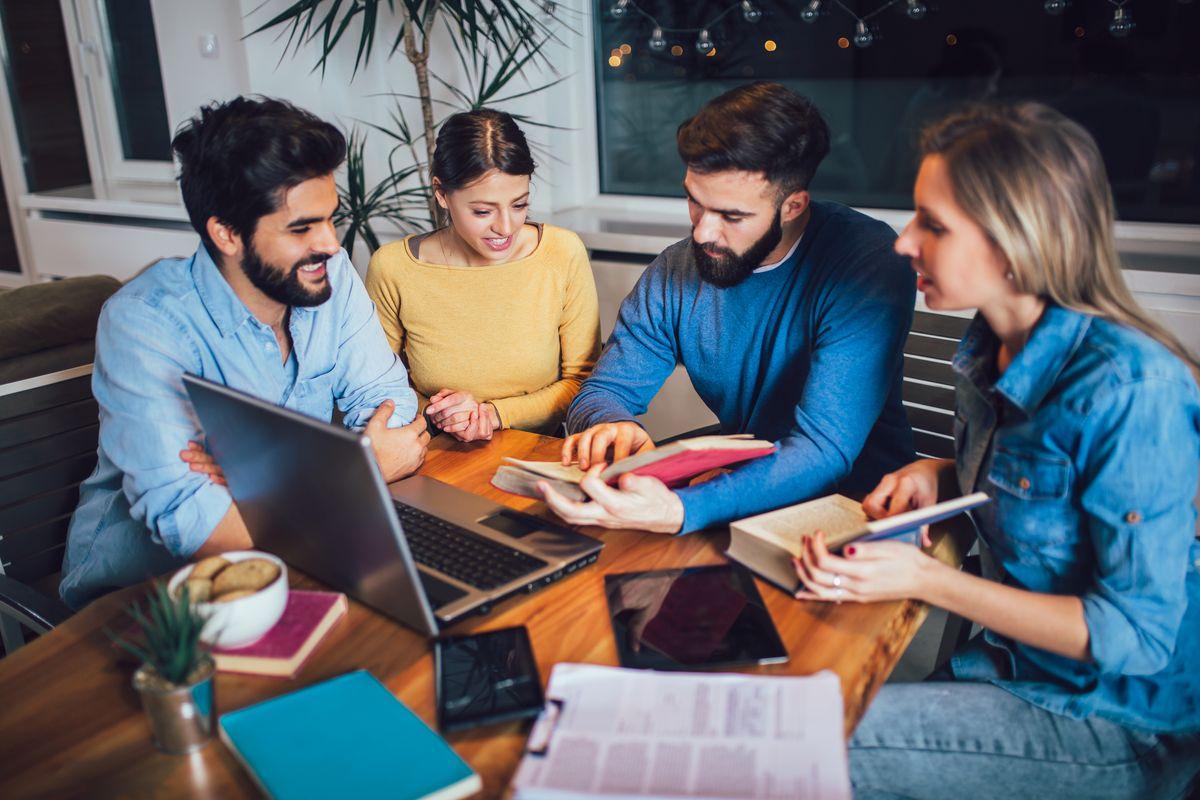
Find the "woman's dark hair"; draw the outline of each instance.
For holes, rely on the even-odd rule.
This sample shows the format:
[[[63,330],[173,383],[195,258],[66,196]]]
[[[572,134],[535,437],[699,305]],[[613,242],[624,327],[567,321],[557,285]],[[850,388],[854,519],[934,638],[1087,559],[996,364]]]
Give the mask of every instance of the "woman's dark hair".
[[[432,163],[431,176],[438,179],[442,190],[455,191],[471,184],[493,169],[511,175],[532,175],[536,168],[524,134],[511,115],[501,111],[484,108],[452,115],[443,123],[438,133]]]
[[[287,190],[309,179],[330,174],[344,161],[347,146],[343,134],[334,126],[286,102],[268,98],[239,98],[202,107],[198,115],[180,126],[171,144],[181,166],[179,179],[184,202],[191,223],[211,252],[212,243],[205,227],[210,216],[218,219],[247,240],[251,239],[260,218],[278,210]]]
[[[767,180],[778,187],[782,197],[809,187],[820,163],[829,152],[829,130],[823,118],[811,101],[778,83],[758,81],[728,91],[705,104],[698,113],[680,125],[677,132],[677,149],[686,166],[700,173],[708,173],[733,170],[764,174]]]

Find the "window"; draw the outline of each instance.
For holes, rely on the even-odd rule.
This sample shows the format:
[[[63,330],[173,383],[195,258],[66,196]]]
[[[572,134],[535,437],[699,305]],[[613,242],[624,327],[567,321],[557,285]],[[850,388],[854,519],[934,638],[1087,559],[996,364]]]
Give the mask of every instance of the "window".
[[[90,111],[91,119],[85,130],[105,181],[169,182],[173,179],[169,126],[153,17],[150,0],[63,0],[65,8],[74,13],[66,21],[68,38],[78,42],[74,52],[80,88],[78,107]]]
[[[43,191],[87,183],[90,179],[81,121],[75,101],[75,90],[70,59],[67,53],[61,9],[58,3],[30,3],[17,0],[0,0],[0,22],[3,28],[3,61],[6,92],[0,92],[0,98],[7,97],[12,110],[11,120],[14,143],[10,141],[0,159],[4,164],[4,191],[0,193],[0,272],[17,273],[21,271],[17,237],[9,205],[24,191]]]
[[[114,110],[119,126],[123,157],[128,160],[171,161],[170,137],[158,53],[149,0],[103,0],[103,23]]]
[[[683,170],[674,147],[675,128],[705,101],[750,79],[776,80],[813,99],[830,123],[833,150],[818,172],[812,189],[825,197],[865,208],[909,209],[916,168],[914,145],[921,127],[966,101],[985,99],[1035,99],[1055,107],[1089,128],[1102,150],[1122,220],[1200,224],[1200,3],[1164,2],[1127,4],[1136,25],[1126,37],[1109,33],[1115,6],[1100,0],[1076,0],[1058,14],[1047,13],[1045,0],[1011,0],[983,3],[954,0],[931,3],[922,19],[910,19],[907,2],[866,1],[820,2],[821,14],[809,24],[801,16],[810,3],[768,0],[752,3],[764,13],[759,22],[749,23],[734,3],[643,0],[624,4],[601,0],[595,3],[596,64],[601,192],[680,197]],[[672,33],[668,28],[698,29],[734,6],[709,32],[713,46],[707,55],[697,50],[697,33]],[[876,12],[867,25],[874,40],[866,47],[855,46],[856,18]],[[638,8],[655,17],[665,31],[652,49],[654,25]],[[609,11],[620,4],[626,13],[616,19]]]

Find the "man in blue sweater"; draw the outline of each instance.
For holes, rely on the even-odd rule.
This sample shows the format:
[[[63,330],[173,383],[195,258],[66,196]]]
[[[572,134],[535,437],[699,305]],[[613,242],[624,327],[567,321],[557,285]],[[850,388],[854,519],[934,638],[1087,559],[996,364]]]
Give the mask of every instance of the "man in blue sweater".
[[[911,431],[901,404],[902,346],[912,321],[916,279],[906,260],[893,253],[894,232],[885,224],[835,203],[811,201],[807,188],[829,148],[828,127],[812,103],[777,83],[755,82],[718,96],[679,128],[676,143],[687,168],[684,182],[693,229],[691,238],[669,247],[650,265],[623,304],[614,331],[593,373],[569,408],[563,464],[577,462],[589,473],[582,485],[592,502],[573,502],[541,484],[546,503],[569,523],[683,534],[835,491],[870,491],[883,475],[914,459]],[[678,362],[684,365],[699,396],[718,417],[723,433],[748,433],[778,442],[778,452],[699,485],[672,491],[655,478],[625,475],[614,489],[596,477],[605,463],[654,446],[646,432],[636,422]]]

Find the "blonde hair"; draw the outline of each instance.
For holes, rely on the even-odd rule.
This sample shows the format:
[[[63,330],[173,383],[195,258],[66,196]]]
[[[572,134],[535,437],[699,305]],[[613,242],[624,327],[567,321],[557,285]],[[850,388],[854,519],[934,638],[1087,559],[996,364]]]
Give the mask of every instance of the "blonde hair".
[[[1114,239],[1114,203],[1100,152],[1092,136],[1081,126],[1055,110],[1038,103],[1026,102],[1015,105],[978,105],[953,114],[923,131],[920,147],[922,156],[938,155],[944,159],[957,203],[981,227],[1008,261],[1016,289],[1048,299],[1061,306],[1136,328],[1165,345],[1200,377],[1200,363],[1172,333],[1148,316],[1135,300],[1124,281]]]

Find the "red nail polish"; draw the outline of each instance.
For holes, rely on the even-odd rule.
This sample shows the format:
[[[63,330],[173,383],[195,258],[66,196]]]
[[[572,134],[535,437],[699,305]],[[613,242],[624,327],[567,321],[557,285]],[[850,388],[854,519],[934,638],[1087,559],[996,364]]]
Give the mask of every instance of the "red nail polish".
[[[856,549],[852,546],[848,547],[847,546],[846,552],[848,556],[854,556],[856,552]]]

